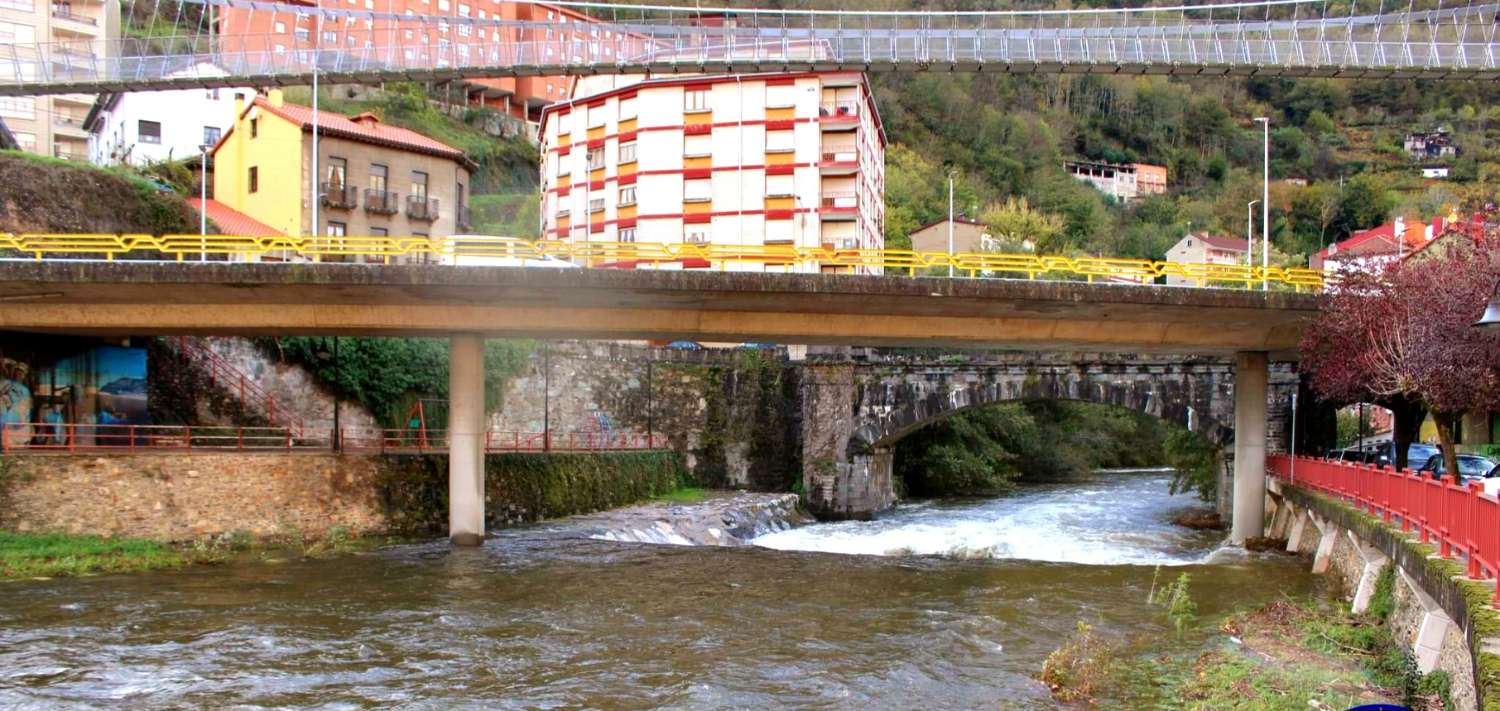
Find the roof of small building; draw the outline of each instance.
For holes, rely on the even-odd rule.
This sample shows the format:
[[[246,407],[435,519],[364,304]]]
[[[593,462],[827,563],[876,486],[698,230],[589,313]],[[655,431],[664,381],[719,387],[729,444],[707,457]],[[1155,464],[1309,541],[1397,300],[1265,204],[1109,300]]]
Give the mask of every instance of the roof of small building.
[[[461,150],[412,130],[382,123],[375,114],[367,112],[351,116],[319,110],[317,114],[319,135],[341,138],[448,158],[459,162],[472,172],[478,166]],[[287,103],[278,104],[263,96],[258,96],[245,109],[241,116],[256,108],[273,114],[306,130],[311,130],[314,112],[310,107]],[[214,148],[215,154],[233,132],[232,127]]]
[[[1215,248],[1229,251],[1244,252],[1249,250],[1249,243],[1247,240],[1226,236],[1206,234],[1190,235],[1200,239],[1207,245]]]
[[[914,234],[948,222],[948,218],[944,218],[930,222],[915,229],[910,234]],[[963,224],[983,227],[984,223],[962,216],[958,216],[953,219],[954,224]]]
[[[282,236],[282,232],[226,205],[210,198],[207,202],[206,216],[215,223],[223,234],[239,236]],[[188,203],[194,209],[203,212],[203,202],[197,197],[188,198]]]

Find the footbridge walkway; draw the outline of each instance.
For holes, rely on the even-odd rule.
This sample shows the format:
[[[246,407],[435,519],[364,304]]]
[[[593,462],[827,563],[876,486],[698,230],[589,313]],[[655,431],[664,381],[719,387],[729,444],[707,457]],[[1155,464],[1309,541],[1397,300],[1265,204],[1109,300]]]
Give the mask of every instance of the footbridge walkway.
[[[597,19],[586,34],[564,15],[555,20],[523,20],[443,14],[397,14],[368,7],[247,0],[124,0],[120,14],[127,26],[118,38],[93,38],[70,42],[14,42],[0,45],[0,96],[222,86],[307,84],[315,77],[342,83],[494,77],[735,71],[850,70],[1363,77],[1494,78],[1500,74],[1494,3],[1391,3],[1382,1],[1270,0],[1143,7],[983,11],[880,11],[769,9],[563,1],[553,3]],[[274,25],[310,28],[309,37],[287,46],[288,37],[252,31]]]

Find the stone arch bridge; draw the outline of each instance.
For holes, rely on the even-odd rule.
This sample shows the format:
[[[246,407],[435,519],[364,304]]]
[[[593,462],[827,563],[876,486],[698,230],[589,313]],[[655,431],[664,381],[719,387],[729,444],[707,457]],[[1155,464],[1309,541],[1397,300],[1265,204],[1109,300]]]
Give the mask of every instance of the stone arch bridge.
[[[810,360],[802,366],[802,454],[804,482],[809,507],[821,517],[867,517],[895,504],[892,472],[894,443],[917,429],[963,411],[998,403],[1034,400],[1076,400],[1113,405],[1168,420],[1226,446],[1233,442],[1235,425],[1234,364],[1224,359],[1083,355],[1065,359],[1031,352],[972,356],[937,355],[929,357],[860,350],[851,358]],[[1282,451],[1289,437],[1289,407],[1299,379],[1291,365],[1272,365],[1269,376],[1267,450]],[[1220,508],[1227,510],[1232,483],[1232,466],[1224,466]]]

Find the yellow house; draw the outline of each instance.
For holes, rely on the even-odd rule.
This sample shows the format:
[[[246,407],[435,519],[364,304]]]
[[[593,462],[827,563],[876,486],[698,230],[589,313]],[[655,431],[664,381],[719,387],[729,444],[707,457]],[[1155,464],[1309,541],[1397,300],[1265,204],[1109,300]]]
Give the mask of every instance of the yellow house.
[[[237,103],[235,122],[213,149],[215,201],[287,235],[444,236],[469,229],[468,189],[475,164],[458,149],[407,129],[386,125],[371,113],[349,116],[323,111],[318,112],[318,167],[312,168],[312,109],[284,102],[281,91],[273,90],[248,104]],[[318,224],[314,225],[311,198],[316,181],[318,200]]]

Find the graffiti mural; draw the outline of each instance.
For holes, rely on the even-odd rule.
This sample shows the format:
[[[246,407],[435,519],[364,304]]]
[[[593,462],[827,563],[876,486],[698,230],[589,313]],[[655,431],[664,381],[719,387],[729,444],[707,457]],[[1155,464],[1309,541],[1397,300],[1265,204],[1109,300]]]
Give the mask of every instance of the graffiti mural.
[[[36,339],[30,339],[23,345],[0,343],[0,422],[6,442],[28,441],[33,444],[66,445],[70,440],[80,444],[105,443],[96,441],[105,437],[117,444],[129,444],[129,426],[151,424],[147,404],[147,356],[145,348],[100,343],[77,339]]]

